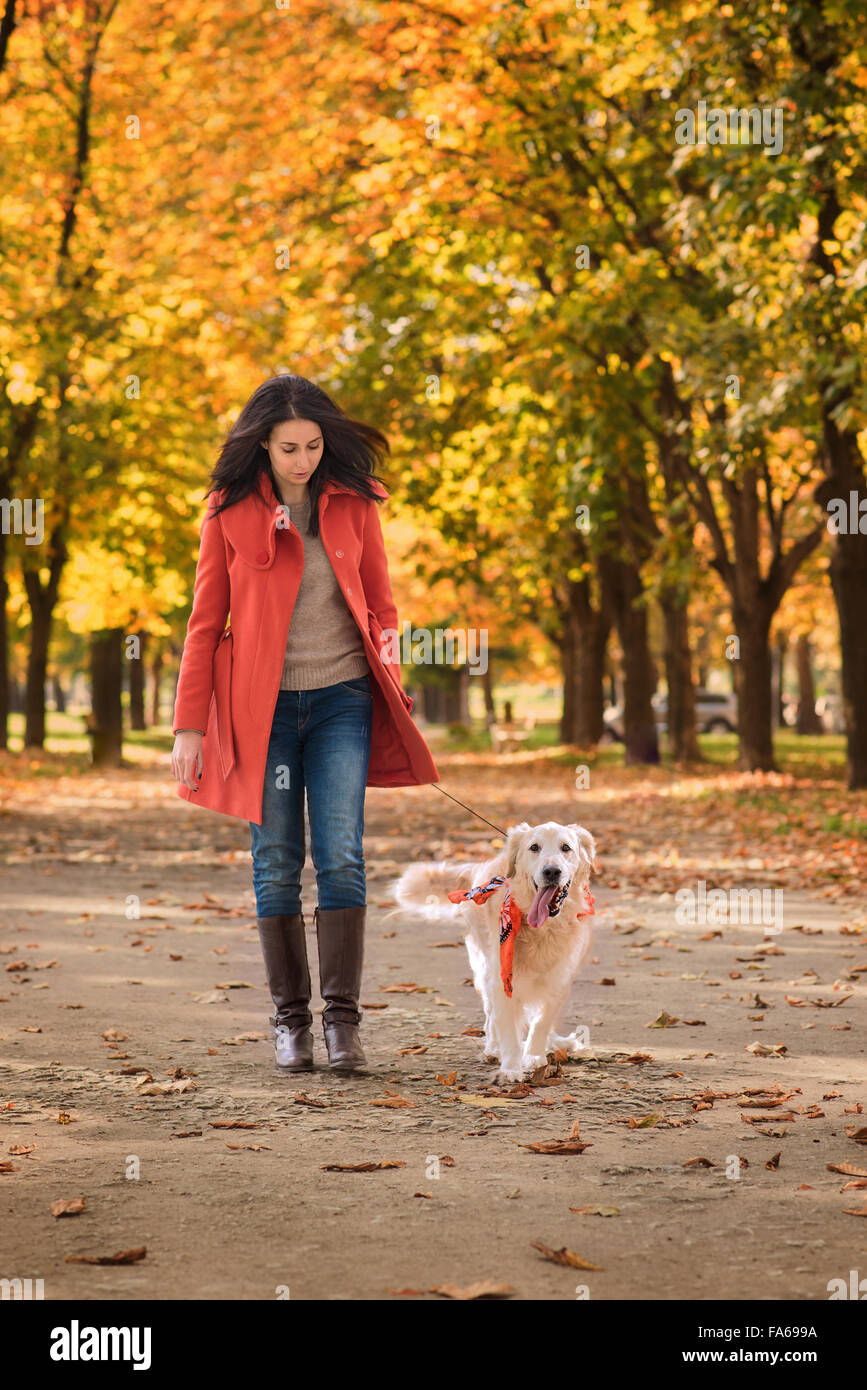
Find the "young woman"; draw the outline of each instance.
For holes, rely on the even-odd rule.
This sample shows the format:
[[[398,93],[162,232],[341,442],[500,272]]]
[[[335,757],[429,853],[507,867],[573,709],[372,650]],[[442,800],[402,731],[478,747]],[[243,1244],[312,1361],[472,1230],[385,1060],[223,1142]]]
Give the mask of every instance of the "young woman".
[[[389,447],[382,432],[350,418],[314,382],[281,374],[255,390],[223,445],[211,482],[173,717],[172,771],[186,800],[249,821],[258,927],[274,1015],[276,1065],[284,1073],[313,1067],[311,989],[299,880],[305,860],[305,792],[318,899],[315,913],[325,1042],[331,1068],[347,1072],[366,1065],[358,1034],[367,886],[362,845],[366,786],[420,785],[440,780],[433,759],[410,714],[414,701],[401,689],[397,623],[377,505],[388,493],[372,472]]]

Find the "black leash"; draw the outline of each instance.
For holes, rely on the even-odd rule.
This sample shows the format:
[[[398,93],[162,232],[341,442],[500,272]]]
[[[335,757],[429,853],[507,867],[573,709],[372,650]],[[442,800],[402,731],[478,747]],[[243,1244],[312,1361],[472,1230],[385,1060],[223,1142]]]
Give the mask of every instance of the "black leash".
[[[505,837],[507,832],[496,826],[457,798],[445,791],[439,783],[432,783],[433,786],[475,816],[496,830]]]

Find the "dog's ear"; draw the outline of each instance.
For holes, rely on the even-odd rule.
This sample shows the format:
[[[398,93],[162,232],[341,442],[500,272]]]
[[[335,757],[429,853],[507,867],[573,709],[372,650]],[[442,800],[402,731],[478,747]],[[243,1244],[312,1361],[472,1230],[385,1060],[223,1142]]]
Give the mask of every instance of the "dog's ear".
[[[529,823],[522,822],[508,829],[504,851],[506,858],[506,864],[504,872],[504,876],[509,879],[513,878],[516,868],[517,856],[524,833],[531,829]]]
[[[581,825],[572,823],[569,828],[574,831],[578,840],[579,855],[584,858],[589,867],[596,868],[596,842],[591,833]]]

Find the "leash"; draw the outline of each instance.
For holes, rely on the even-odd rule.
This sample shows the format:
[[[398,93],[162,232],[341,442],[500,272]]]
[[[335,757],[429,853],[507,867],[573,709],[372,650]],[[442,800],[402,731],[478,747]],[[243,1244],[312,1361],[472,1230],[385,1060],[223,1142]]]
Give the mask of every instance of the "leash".
[[[432,783],[433,786],[475,816],[490,826],[504,836],[508,833],[492,823],[457,798],[444,790],[439,783]]]

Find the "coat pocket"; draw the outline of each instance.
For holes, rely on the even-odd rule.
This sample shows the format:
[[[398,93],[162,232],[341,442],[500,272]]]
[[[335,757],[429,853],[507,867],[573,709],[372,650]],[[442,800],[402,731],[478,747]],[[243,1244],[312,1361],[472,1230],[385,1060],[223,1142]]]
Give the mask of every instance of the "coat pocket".
[[[231,695],[233,652],[233,635],[230,627],[220,637],[213,659],[213,678],[216,736],[223,779],[228,777],[235,765],[235,755],[231,711]]]

